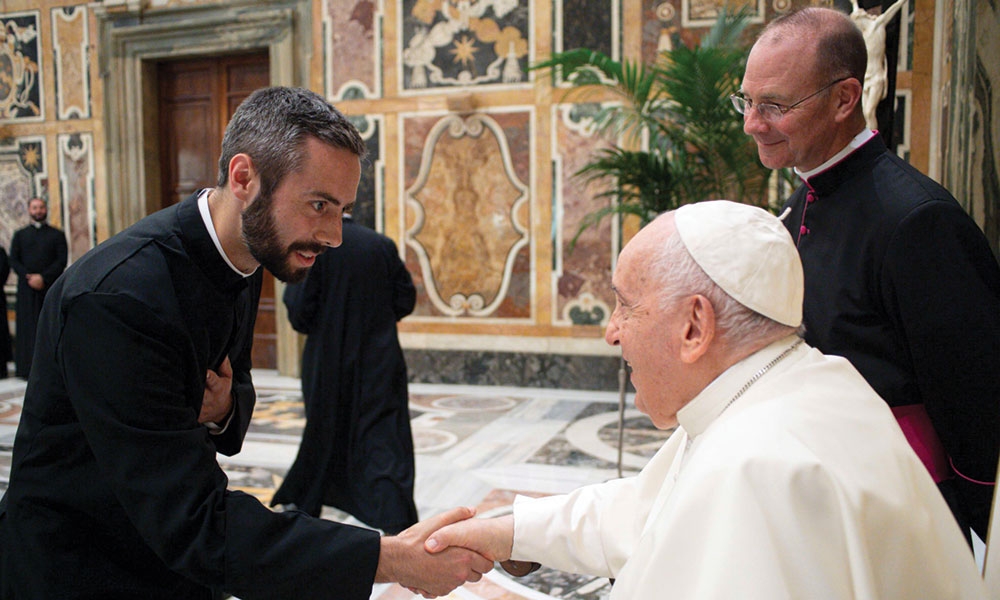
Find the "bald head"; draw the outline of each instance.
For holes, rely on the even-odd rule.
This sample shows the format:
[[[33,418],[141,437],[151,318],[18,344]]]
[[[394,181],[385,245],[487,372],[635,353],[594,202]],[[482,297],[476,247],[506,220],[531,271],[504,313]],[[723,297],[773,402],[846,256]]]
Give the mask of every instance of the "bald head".
[[[863,83],[867,64],[867,51],[863,35],[847,14],[832,9],[811,7],[799,10],[780,17],[769,23],[759,36],[757,43],[765,45],[783,43],[792,40],[810,40],[808,59],[804,64],[817,81],[830,81],[842,77],[852,77]]]

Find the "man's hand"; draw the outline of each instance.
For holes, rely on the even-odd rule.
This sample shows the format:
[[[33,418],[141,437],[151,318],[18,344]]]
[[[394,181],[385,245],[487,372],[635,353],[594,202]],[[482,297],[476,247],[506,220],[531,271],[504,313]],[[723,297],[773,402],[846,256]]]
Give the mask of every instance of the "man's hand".
[[[43,290],[45,285],[44,279],[42,275],[35,273],[30,273],[26,275],[27,284],[33,289],[37,291]]]
[[[228,355],[221,364],[217,373],[211,370],[207,371],[203,401],[198,421],[200,424],[211,423],[221,424],[226,418],[232,409],[233,399],[231,394],[233,373]]]
[[[512,551],[514,525],[513,514],[489,519],[470,519],[449,524],[430,535],[425,545],[428,552],[437,553],[451,547],[460,547],[472,550],[490,560],[501,562],[509,559]]]
[[[468,519],[475,515],[471,508],[459,507],[416,524],[396,536],[382,537],[379,560],[375,579],[376,583],[396,582],[428,598],[444,595],[466,582],[480,581],[482,574],[492,570],[493,562],[471,551],[459,547],[449,548],[442,547],[432,554],[425,550],[425,543],[429,535],[450,524]]]

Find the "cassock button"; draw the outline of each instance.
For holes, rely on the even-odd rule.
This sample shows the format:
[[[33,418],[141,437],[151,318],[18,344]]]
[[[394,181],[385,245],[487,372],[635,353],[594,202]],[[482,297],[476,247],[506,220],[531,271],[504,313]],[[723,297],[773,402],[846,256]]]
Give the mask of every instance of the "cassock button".
[[[806,235],[809,233],[809,229],[807,227],[803,225],[800,229],[800,235]]]

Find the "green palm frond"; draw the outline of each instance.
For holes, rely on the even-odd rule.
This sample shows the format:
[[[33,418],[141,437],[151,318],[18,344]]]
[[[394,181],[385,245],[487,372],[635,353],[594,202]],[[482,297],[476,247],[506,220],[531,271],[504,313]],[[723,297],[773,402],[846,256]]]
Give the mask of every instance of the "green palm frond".
[[[724,198],[766,206],[768,171],[759,161],[753,140],[742,131],[743,121],[733,110],[728,96],[738,91],[743,74],[747,46],[742,42],[750,14],[746,9],[735,12],[722,11],[714,26],[695,47],[682,45],[661,53],[653,64],[630,61],[617,61],[599,52],[581,48],[554,54],[546,61],[535,64],[532,69],[551,69],[553,76],[570,84],[572,94],[600,91],[604,100],[611,94],[618,102],[606,102],[591,114],[596,131],[610,141],[612,147],[596,152],[591,161],[575,174],[590,183],[598,182],[604,187],[597,197],[611,199],[612,203],[585,216],[573,241],[574,245],[581,232],[610,216],[637,215],[644,226],[659,213],[702,200]]]

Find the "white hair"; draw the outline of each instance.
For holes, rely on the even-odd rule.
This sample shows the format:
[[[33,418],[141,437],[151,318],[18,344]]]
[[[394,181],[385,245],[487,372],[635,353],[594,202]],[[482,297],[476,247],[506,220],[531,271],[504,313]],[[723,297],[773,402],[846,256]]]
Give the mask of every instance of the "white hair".
[[[680,299],[694,295],[701,295],[707,298],[714,310],[716,322],[716,334],[720,341],[734,349],[755,344],[762,340],[782,337],[796,332],[797,328],[785,325],[754,311],[740,303],[717,285],[693,259],[675,230],[657,249],[657,254],[650,258],[649,265],[654,284],[658,289],[660,310],[667,310]]]

